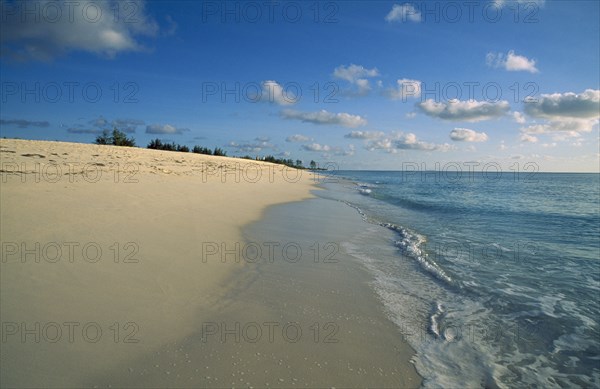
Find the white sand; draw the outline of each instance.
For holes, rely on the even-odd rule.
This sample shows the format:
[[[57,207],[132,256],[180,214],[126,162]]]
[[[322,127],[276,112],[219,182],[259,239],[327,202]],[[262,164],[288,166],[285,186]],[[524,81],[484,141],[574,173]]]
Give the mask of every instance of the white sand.
[[[1,139],[0,144],[1,181],[0,194],[2,258],[0,276],[0,316],[2,323],[0,382],[2,387],[34,387],[39,386],[72,387],[90,383],[90,377],[126,364],[156,350],[163,344],[180,340],[197,330],[202,310],[211,306],[227,291],[226,276],[244,263],[211,261],[202,263],[202,246],[206,242],[233,244],[242,240],[240,227],[260,217],[263,210],[269,205],[309,198],[313,174],[267,163],[186,153],[82,144]],[[94,263],[98,246],[103,252]],[[99,338],[95,333],[98,328],[103,332]],[[33,251],[23,256],[23,248]],[[301,180],[293,182],[298,173]]]

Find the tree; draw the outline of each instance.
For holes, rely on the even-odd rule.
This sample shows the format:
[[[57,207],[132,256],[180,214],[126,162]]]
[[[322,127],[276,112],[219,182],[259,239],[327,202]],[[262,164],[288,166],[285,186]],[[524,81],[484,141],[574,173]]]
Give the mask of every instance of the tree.
[[[302,161],[298,159],[297,161],[296,159],[296,167],[302,168],[303,166]]]
[[[206,148],[208,147],[203,147],[196,145],[195,145],[192,150],[193,153],[203,154],[207,155],[211,155],[213,154],[211,150],[212,149]]]
[[[112,140],[110,134],[108,130],[104,130],[102,134],[97,136],[95,142],[96,144],[103,145],[108,145],[112,144]]]
[[[162,141],[158,138],[156,138],[149,143],[147,147],[149,149],[156,149],[160,150],[163,149],[163,145]]]
[[[95,141],[96,144],[105,145],[125,146],[130,147],[135,147],[135,142],[134,138],[128,138],[124,132],[120,131],[116,128],[114,128],[111,135],[108,130],[104,130],[102,134],[97,137]]]
[[[226,156],[226,152],[222,149],[217,147],[216,146],[213,152],[213,155],[218,156]]]
[[[317,165],[315,161],[313,160],[311,160],[310,163],[310,169],[314,169],[313,170],[317,168]]]

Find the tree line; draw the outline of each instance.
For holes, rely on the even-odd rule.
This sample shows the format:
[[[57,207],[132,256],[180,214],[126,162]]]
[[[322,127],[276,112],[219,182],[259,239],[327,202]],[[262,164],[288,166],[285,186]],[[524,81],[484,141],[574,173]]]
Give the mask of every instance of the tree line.
[[[213,149],[196,145],[190,150],[189,146],[177,144],[173,142],[169,143],[161,141],[158,137],[147,145],[147,149],[152,149],[168,151],[183,152],[189,152],[208,155],[219,156],[227,156],[227,153],[222,148],[216,147]],[[102,134],[96,137],[95,143],[101,145],[110,145],[132,147],[136,147],[134,138],[128,138],[125,133],[115,128],[112,132],[104,130]],[[285,165],[294,168],[301,169],[305,168],[301,160],[286,159],[280,158],[270,155],[263,157],[258,157],[253,158],[247,155],[241,158],[268,162]],[[315,161],[311,160],[309,166],[310,169],[317,169],[317,165]]]

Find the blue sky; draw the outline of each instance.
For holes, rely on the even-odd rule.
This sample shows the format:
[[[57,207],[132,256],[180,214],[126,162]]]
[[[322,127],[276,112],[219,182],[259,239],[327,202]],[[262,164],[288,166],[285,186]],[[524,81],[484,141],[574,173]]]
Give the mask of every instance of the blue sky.
[[[272,155],[322,163],[333,162],[343,169],[402,169],[405,163],[417,163],[431,169],[451,163],[478,163],[482,170],[491,164],[505,171],[531,169],[532,163],[542,171],[599,171],[599,1],[433,1],[419,2],[359,1],[168,1],[79,1],[72,3],[59,1],[1,2],[1,136],[91,143],[102,129],[116,127],[131,134],[142,147],[155,137],[182,144],[225,148],[229,155]]]

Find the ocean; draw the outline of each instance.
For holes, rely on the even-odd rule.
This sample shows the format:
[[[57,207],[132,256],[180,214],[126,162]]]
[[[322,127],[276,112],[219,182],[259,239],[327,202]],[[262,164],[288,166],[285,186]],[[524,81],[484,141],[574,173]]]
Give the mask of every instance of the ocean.
[[[342,243],[344,250],[363,264],[373,276],[371,285],[383,303],[388,317],[397,325],[399,335],[417,351],[413,361],[426,387],[493,387],[536,386],[545,387],[600,387],[600,179],[600,174],[541,173],[475,173],[459,176],[443,175],[433,172],[424,173],[385,171],[337,171],[326,174],[322,184],[327,190],[317,192],[318,196],[345,203],[361,215],[365,224],[361,233]]]

